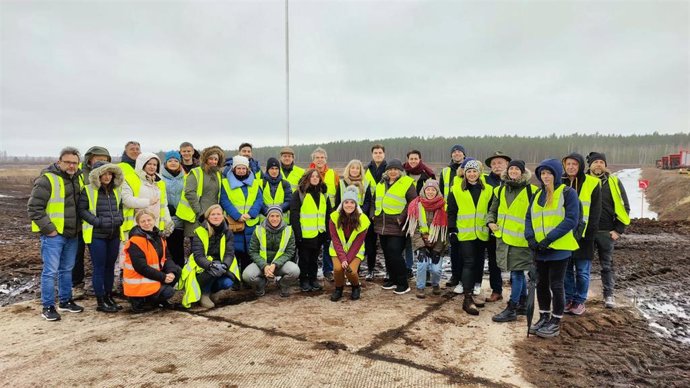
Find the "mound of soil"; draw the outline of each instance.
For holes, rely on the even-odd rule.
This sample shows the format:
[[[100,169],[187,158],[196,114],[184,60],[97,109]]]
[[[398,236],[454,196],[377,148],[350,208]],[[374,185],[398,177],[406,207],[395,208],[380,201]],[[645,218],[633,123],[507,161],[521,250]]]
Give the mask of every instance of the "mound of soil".
[[[690,175],[686,174],[680,174],[675,170],[667,171],[649,168],[643,170],[642,177],[649,180],[649,186],[646,193],[647,199],[650,205],[650,209],[656,212],[659,216],[659,220],[690,220]]]

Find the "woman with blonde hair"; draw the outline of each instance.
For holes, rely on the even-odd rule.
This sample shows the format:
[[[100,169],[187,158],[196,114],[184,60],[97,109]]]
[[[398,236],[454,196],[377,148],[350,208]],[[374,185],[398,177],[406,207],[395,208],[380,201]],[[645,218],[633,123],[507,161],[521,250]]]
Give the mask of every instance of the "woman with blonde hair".
[[[372,194],[371,191],[371,184],[365,176],[365,170],[361,160],[353,159],[346,165],[339,183],[339,188],[336,194],[336,207],[341,203],[343,194],[351,186],[357,189],[357,204],[365,214],[369,214]]]

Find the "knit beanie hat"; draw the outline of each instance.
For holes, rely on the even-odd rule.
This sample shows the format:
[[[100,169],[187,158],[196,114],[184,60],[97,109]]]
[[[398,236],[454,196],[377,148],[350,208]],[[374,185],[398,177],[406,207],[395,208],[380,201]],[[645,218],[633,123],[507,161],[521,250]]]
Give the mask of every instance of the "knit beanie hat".
[[[450,150],[450,152],[451,156],[453,152],[458,151],[460,151],[464,154],[462,155],[466,155],[466,154],[465,150],[463,146],[459,144],[456,144],[452,146]]]
[[[464,159],[460,166],[461,169],[465,169],[466,164],[471,161],[475,160],[475,159],[471,157],[468,157]]]
[[[393,168],[397,169],[401,171],[404,171],[403,165],[401,161],[398,159],[390,159],[392,160],[388,161],[385,171],[387,171]]]
[[[267,160],[266,165],[266,170],[267,172],[270,168],[275,167],[280,168],[280,166],[279,162],[276,158],[272,157],[271,157]]]
[[[587,161],[588,165],[591,165],[594,161],[598,160],[602,160],[605,164],[606,167],[607,165],[606,155],[604,153],[594,152],[590,152],[587,157]]]
[[[425,198],[426,197],[425,190],[426,188],[431,187],[435,188],[437,192],[437,194],[440,193],[440,189],[438,180],[433,179],[427,179],[424,184],[421,190],[421,194],[422,192]]]
[[[283,214],[281,207],[279,206],[275,206],[275,205],[273,206],[269,206],[267,210],[267,216],[271,214],[272,212],[276,212],[280,213],[281,218]]]
[[[165,153],[164,163],[167,163],[168,160],[173,159],[173,158],[178,160],[178,162],[182,160],[181,155],[178,150],[172,150]]]
[[[522,173],[524,173],[526,168],[525,166],[525,162],[521,160],[513,160],[508,164],[508,168],[510,168],[512,166],[518,167]]]
[[[238,166],[242,165],[249,169],[249,162],[248,158],[245,157],[240,155],[237,155],[232,158],[233,162],[232,166],[233,170]]]
[[[348,186],[342,195],[341,202],[345,202],[347,200],[351,200],[355,202],[356,203],[358,203],[359,197],[359,191],[357,187],[352,185]]]
[[[477,170],[480,174],[482,171],[482,164],[478,161],[474,159],[462,164],[464,164],[464,171],[469,171],[467,170],[473,169]]]

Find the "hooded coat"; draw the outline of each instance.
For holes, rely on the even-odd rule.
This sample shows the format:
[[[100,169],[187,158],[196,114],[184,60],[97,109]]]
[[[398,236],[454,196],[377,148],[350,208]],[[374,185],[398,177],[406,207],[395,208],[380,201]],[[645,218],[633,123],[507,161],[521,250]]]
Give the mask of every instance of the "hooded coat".
[[[185,196],[198,219],[193,223],[185,222],[184,231],[186,237],[193,237],[195,229],[200,225],[198,221],[199,217],[203,215],[210,206],[219,203],[219,194],[221,190],[222,183],[222,178],[221,169],[225,162],[224,151],[219,147],[214,146],[203,149],[201,155],[199,168],[203,169],[203,189],[201,197],[197,195],[198,183],[196,176],[192,173],[188,174],[186,178],[186,185],[184,189]],[[206,164],[208,158],[212,153],[219,154],[219,159],[216,167],[211,167]],[[219,175],[221,177],[221,181],[217,180]]]
[[[62,178],[64,182],[65,197],[64,214],[64,227],[62,235],[68,238],[74,238],[81,229],[81,223],[78,214],[78,206],[81,188],[79,182],[81,174],[81,170],[77,170],[75,174],[71,177],[65,172],[61,171],[56,163],[41,171],[41,175],[34,181],[34,185],[27,206],[29,219],[37,224],[42,235],[47,235],[57,230],[55,226],[50,219],[46,212],[46,207],[51,195],[52,189],[50,182],[44,175],[47,173],[52,173]]]
[[[146,208],[155,215],[154,220],[155,225],[159,225],[160,207],[164,208],[163,220],[167,228],[168,224],[172,229],[173,223],[167,205],[167,198],[161,196],[161,192],[156,183],[162,179],[160,176],[161,162],[158,156],[152,153],[142,153],[136,158],[135,171],[141,182],[139,194],[135,197],[132,189],[125,180],[122,186],[122,201],[125,207],[132,208],[138,210]],[[155,175],[151,179],[143,169],[147,162],[152,159],[158,160],[158,169]],[[158,198],[159,202],[154,204],[150,204],[151,198]]]
[[[93,233],[93,238],[106,239],[120,238],[120,228],[124,221],[122,210],[122,202],[118,205],[116,200],[114,191],[121,187],[124,180],[123,172],[117,165],[109,163],[92,170],[88,177],[89,185],[98,191],[98,196],[96,204],[96,215],[92,214],[89,210],[89,200],[85,189],[82,191],[79,203],[79,213],[81,218],[88,223],[94,226]],[[107,172],[113,173],[111,184],[107,187],[101,185],[100,176]]]
[[[83,181],[85,185],[88,184],[89,176],[92,169],[92,163],[90,163],[90,159],[94,156],[107,156],[107,162],[111,164],[112,159],[107,149],[103,147],[97,146],[93,146],[87,150],[87,151],[84,155],[84,161],[81,168],[82,172]]]
[[[572,254],[573,259],[582,260],[592,260],[594,256],[594,242],[596,234],[598,230],[599,222],[601,215],[601,208],[602,204],[601,195],[601,185],[598,185],[593,191],[591,197],[591,202],[589,216],[589,221],[586,228],[584,237],[578,240],[580,248]],[[565,172],[563,175],[563,183],[575,189],[579,197],[579,195],[586,178],[585,169],[585,161],[583,156],[577,153],[572,153],[562,159],[563,166],[566,159],[574,159],[578,161],[579,166],[577,174],[574,180],[571,180]]]
[[[527,247],[518,247],[505,244],[502,239],[497,238],[496,255],[497,253],[497,264],[502,271],[524,271],[529,270],[532,262],[532,251]],[[505,193],[506,205],[510,206],[517,196],[525,190],[530,185],[530,181],[532,174],[529,169],[525,169],[521,176],[517,181],[513,181],[508,178],[508,169],[501,174],[502,186],[501,193]],[[498,217],[498,210],[501,200],[494,195],[486,219],[486,224],[493,223],[497,223]],[[537,190],[533,189],[531,195],[533,196]]]

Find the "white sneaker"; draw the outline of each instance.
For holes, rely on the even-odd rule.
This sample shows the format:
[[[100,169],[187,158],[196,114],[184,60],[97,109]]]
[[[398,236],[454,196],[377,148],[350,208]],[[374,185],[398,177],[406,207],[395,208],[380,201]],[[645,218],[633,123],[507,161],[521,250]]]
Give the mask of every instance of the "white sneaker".
[[[480,295],[481,293],[481,283],[475,283],[473,291],[473,295]]]
[[[462,294],[464,293],[464,289],[462,283],[460,283],[454,288],[453,292],[457,294]]]
[[[607,308],[612,309],[616,307],[615,297],[613,296],[609,296],[605,297],[605,301],[604,301],[606,309]]]

